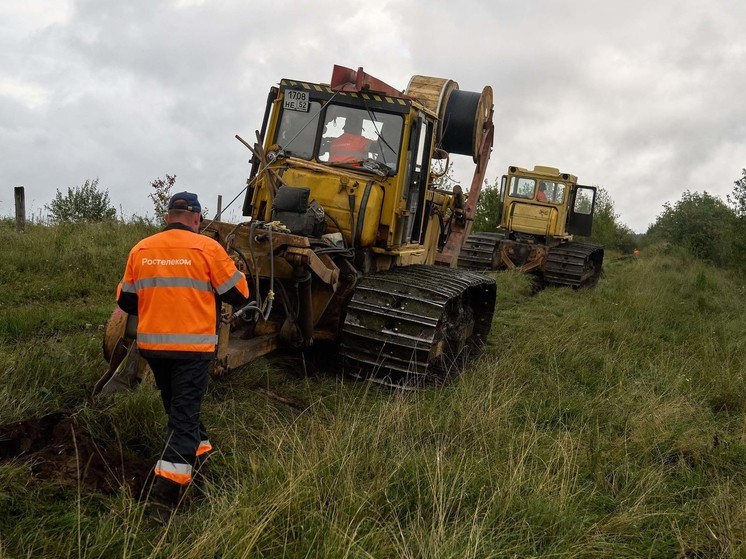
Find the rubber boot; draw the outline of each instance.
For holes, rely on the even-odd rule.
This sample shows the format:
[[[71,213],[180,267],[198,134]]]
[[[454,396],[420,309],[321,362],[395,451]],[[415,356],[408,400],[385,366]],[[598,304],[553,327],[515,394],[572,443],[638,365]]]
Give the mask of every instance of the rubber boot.
[[[209,465],[207,464],[209,453],[205,453],[197,457],[195,466],[193,473],[192,484],[197,491],[195,497],[198,498],[206,494],[210,482]]]
[[[151,517],[162,523],[168,522],[181,499],[185,487],[168,479],[156,475],[148,497],[148,512]]]

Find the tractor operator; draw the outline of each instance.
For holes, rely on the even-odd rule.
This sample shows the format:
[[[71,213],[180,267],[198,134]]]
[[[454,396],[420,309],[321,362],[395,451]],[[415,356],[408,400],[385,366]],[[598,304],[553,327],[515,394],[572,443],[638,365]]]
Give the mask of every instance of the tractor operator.
[[[329,145],[329,162],[359,162],[368,159],[372,141],[362,135],[362,117],[358,114],[350,114],[345,119],[343,129],[343,133],[339,136],[333,139]]]
[[[539,184],[539,188],[536,196],[536,200],[538,201],[547,202],[548,198],[546,192],[546,183],[544,182],[540,182]]]
[[[201,403],[207,388],[210,366],[216,350],[219,300],[240,308],[248,303],[249,290],[246,278],[237,268],[222,246],[212,239],[198,233],[202,219],[201,206],[196,193],[182,192],[170,197],[166,218],[167,226],[163,231],[142,240],[130,251],[123,279],[117,288],[117,303],[125,312],[138,316],[137,343],[140,353],[147,361],[154,374],[168,418],[167,436],[164,450],[154,469],[154,481],[149,497],[157,515],[170,514],[178,503],[184,491],[203,472],[204,461],[212,447],[200,418]]]

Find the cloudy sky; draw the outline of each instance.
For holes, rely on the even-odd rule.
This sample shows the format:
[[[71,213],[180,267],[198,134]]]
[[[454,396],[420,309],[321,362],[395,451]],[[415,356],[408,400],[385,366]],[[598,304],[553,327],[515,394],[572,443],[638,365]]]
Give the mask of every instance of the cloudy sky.
[[[2,0],[0,8],[0,215],[13,215],[13,186],[25,186],[28,212],[38,214],[61,191],[97,177],[123,215],[152,213],[150,180],[169,174],[177,174],[177,188],[197,191],[212,211],[219,193],[225,204],[242,190],[248,171],[249,152],[233,137],[237,133],[249,139],[260,126],[268,89],[283,77],[328,83],[334,63],[365,71],[402,90],[414,73],[455,79],[463,90],[480,91],[487,84],[494,88],[496,140],[487,177],[491,183],[511,164],[527,167],[542,163],[576,174],[582,183],[604,186],[610,194],[622,222],[643,233],[668,201],[675,202],[686,189],[726,196],[746,165],[746,60],[746,3],[738,0],[625,0],[523,0],[380,0],[376,2],[215,0]],[[469,158],[456,165],[457,178],[469,184]]]

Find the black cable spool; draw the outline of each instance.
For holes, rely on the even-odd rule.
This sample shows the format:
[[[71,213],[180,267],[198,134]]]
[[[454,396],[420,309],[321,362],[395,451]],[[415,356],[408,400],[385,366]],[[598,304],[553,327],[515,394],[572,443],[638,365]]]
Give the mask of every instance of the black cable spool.
[[[479,117],[480,101],[482,94],[468,91],[455,90],[450,93],[444,115],[443,130],[440,147],[450,153],[476,156],[478,149],[475,143],[479,137],[475,129],[476,125],[481,125],[482,121]]]

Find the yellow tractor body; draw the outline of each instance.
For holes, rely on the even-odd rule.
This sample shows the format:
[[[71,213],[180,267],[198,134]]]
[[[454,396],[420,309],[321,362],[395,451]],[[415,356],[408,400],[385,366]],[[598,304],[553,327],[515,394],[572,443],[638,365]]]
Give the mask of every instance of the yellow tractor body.
[[[255,141],[239,140],[253,153],[243,208],[245,220],[237,224],[206,220],[203,232],[223,245],[249,279],[253,302],[246,309],[223,309],[234,314],[233,326],[221,326],[214,374],[231,370],[281,346],[302,349],[327,341],[340,356],[345,373],[398,387],[411,388],[441,383],[461,370],[466,359],[479,353],[489,331],[496,297],[495,280],[454,267],[460,248],[469,231],[475,205],[465,201],[458,188],[448,192],[434,187],[431,162],[454,155],[470,155],[476,164],[471,189],[479,195],[492,145],[492,92],[488,86],[480,93],[461,91],[453,80],[414,75],[404,93],[363,72],[335,66],[330,84],[284,79],[269,92],[264,119]],[[357,156],[349,157],[353,145]]]

